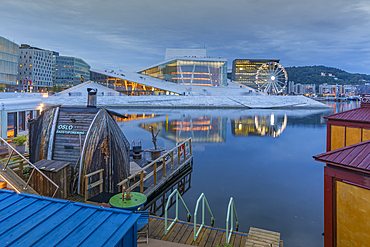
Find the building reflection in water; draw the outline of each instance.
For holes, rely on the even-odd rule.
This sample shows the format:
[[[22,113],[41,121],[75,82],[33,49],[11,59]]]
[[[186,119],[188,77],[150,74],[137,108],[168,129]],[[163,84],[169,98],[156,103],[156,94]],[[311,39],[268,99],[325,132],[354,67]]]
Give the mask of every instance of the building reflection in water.
[[[127,118],[122,118],[115,116],[115,120],[118,122],[122,122],[138,120],[144,119],[153,118],[159,115],[151,114],[121,114],[123,115]]]
[[[334,109],[334,113],[344,112],[345,111],[357,108],[361,105],[359,100],[355,101],[351,101],[347,103],[337,102],[327,102],[326,104],[330,106]]]
[[[149,127],[152,126],[155,133],[160,130],[158,135],[169,140],[173,140],[175,142],[181,142],[191,137],[193,142],[204,143],[221,143],[226,141],[227,121],[227,117],[202,116],[198,117],[184,116],[179,120],[168,120],[168,115],[165,121],[150,123],[142,123],[140,127],[149,131]],[[287,125],[287,116],[286,114],[276,117],[273,113],[269,115],[263,115],[245,116],[235,119],[231,119],[231,131],[234,136],[243,136],[256,135],[274,137],[278,137],[285,129]]]
[[[258,135],[263,136],[278,137],[285,129],[287,125],[287,118],[286,114],[282,117],[277,117],[272,113],[271,115],[263,116],[247,116],[236,119],[231,120],[231,124],[232,128],[231,128],[233,136],[241,136]]]
[[[202,143],[211,142],[213,143],[218,142],[226,142],[226,127],[227,117],[217,117],[205,116],[199,117],[183,116],[181,120],[168,120],[167,116],[166,121],[162,122],[140,124],[142,125],[140,126],[148,131],[150,126],[154,126],[153,127],[155,133],[160,129],[159,136],[172,140],[176,142],[181,142],[191,137],[193,142],[204,142]]]

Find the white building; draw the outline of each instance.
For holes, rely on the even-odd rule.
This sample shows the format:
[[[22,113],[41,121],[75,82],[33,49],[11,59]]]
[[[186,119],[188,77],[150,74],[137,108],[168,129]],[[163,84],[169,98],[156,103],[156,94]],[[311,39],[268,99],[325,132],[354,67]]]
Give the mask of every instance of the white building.
[[[301,84],[299,83],[295,84],[294,81],[289,81],[289,93],[300,94],[316,94],[316,91],[315,84]]]
[[[12,138],[27,132],[28,130],[28,120],[37,117],[41,113],[43,106],[42,102],[43,100],[43,95],[39,94],[21,93],[14,93],[8,92],[6,93],[0,93],[0,136],[3,138]]]
[[[335,94],[336,92],[336,87],[338,87],[338,85],[329,85],[326,83],[319,85],[319,94]]]
[[[53,52],[34,47],[28,45],[22,44],[19,49],[18,56],[18,61],[19,67],[18,72],[18,84],[22,86],[22,91],[33,92],[37,92],[50,91],[53,85],[53,72],[54,68],[53,63]]]

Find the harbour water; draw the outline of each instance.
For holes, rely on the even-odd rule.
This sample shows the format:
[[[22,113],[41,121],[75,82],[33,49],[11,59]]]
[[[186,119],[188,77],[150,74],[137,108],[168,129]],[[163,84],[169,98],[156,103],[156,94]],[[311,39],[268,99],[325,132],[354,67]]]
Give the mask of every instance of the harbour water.
[[[191,188],[182,196],[193,215],[196,202],[201,192],[205,194],[215,218],[215,227],[226,228],[226,212],[230,197],[234,198],[240,226],[238,231],[247,232],[251,226],[279,232],[286,246],[323,246],[323,163],[315,162],[312,156],[326,151],[326,122],[324,116],[358,107],[358,102],[330,103],[333,109],[329,110],[216,110],[138,110],[114,109],[120,113],[129,115],[130,121],[118,122],[129,141],[140,139],[144,149],[152,146],[150,133],[147,128],[152,125],[156,130],[160,130],[157,144],[168,149],[189,137],[193,138],[194,165],[191,180]],[[186,220],[186,214],[180,204],[180,220]],[[174,217],[174,207],[169,210],[169,217]],[[201,216],[201,208],[197,214]],[[205,224],[210,224],[209,219]],[[198,216],[198,222],[202,217]]]

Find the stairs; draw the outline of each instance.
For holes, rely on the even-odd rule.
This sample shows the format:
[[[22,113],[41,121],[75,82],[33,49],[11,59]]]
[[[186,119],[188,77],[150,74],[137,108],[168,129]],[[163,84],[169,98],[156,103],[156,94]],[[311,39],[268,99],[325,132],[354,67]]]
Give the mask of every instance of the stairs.
[[[75,165],[79,158],[81,153],[86,135],[89,128],[97,112],[73,112],[66,110],[62,109],[59,113],[54,142],[53,155],[52,159],[55,160],[62,161],[71,162],[71,165]]]
[[[4,163],[0,161],[0,189],[3,185],[5,187],[2,189],[7,189],[15,191],[18,193],[27,193],[37,195],[39,195],[33,188],[28,185],[26,191],[24,188],[26,184],[26,182],[15,173],[11,168],[7,168],[5,172],[3,169],[5,167]]]

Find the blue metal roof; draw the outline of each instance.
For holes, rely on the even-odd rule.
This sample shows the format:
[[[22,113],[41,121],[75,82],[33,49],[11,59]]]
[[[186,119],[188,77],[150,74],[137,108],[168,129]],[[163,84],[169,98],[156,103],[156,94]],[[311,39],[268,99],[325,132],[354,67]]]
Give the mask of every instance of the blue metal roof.
[[[0,246],[66,246],[70,247],[75,246],[121,246],[126,242],[124,238],[127,236],[136,243],[136,223],[139,216],[133,212],[124,210],[107,208],[81,203],[72,202],[65,200],[56,199],[28,194],[18,194],[15,192],[0,189]]]

